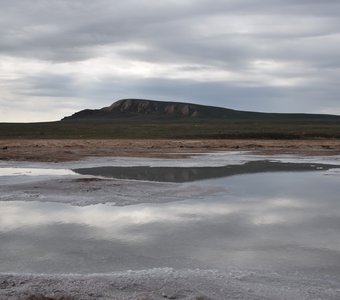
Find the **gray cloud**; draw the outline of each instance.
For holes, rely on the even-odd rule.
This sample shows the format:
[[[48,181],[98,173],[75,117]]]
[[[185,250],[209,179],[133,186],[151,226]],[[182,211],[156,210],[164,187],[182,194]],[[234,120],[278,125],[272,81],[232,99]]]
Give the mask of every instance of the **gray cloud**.
[[[75,109],[109,104],[114,99],[129,97],[150,97],[165,100],[182,100],[249,110],[270,111],[340,112],[338,80],[340,64],[339,54],[340,50],[340,2],[333,0],[320,1],[314,0],[221,0],[145,1],[129,0],[122,2],[103,0],[94,1],[86,0],[39,0],[35,1],[5,0],[0,2],[0,88],[1,98],[0,121],[15,120],[5,111],[34,106],[22,102],[39,101],[54,102],[55,98]],[[55,119],[66,111],[60,108],[55,114]]]

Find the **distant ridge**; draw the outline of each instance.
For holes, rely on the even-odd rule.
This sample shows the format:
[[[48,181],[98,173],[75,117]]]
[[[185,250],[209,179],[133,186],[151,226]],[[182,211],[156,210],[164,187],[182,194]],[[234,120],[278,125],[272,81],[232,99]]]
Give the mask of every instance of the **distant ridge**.
[[[166,102],[153,100],[139,99],[122,99],[115,102],[110,106],[99,109],[87,109],[77,112],[70,116],[63,118],[62,121],[105,121],[118,119],[135,120],[198,120],[230,120],[234,121],[265,120],[281,120],[285,121],[294,120],[308,121],[315,120],[319,120],[340,121],[340,116],[317,114],[291,114],[269,113],[254,112],[240,111],[226,108],[202,105],[180,102]]]
[[[61,138],[74,139],[82,138],[107,139],[236,139],[304,139],[323,138],[340,139],[340,116],[316,114],[293,114],[271,113],[241,111],[225,108],[179,102],[168,102],[140,99],[122,99],[107,107],[99,109],[88,109],[77,112],[56,122],[0,124],[0,138],[50,138],[57,139]]]

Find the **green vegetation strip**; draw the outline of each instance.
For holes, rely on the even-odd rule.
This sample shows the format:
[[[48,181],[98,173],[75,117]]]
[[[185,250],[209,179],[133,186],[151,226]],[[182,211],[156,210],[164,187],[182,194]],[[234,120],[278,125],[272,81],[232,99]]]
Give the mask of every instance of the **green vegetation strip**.
[[[215,122],[209,121],[185,122],[89,122],[84,121],[80,122],[59,122],[37,123],[0,123],[0,139],[8,138],[45,139],[74,139],[78,138],[101,139],[120,139],[125,138],[134,139],[158,139],[162,138],[175,139],[213,139],[236,138],[280,139],[324,138],[340,138],[340,122],[283,122],[277,121],[263,122]]]

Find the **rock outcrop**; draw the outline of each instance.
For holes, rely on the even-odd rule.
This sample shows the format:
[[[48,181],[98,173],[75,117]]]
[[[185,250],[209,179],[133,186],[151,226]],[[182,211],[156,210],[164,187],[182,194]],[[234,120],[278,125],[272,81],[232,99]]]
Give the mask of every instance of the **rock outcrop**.
[[[102,111],[111,112],[131,113],[145,115],[162,115],[172,117],[194,117],[199,115],[198,108],[195,104],[182,103],[164,102],[147,100],[129,99],[125,99],[114,102],[111,106],[101,109]]]

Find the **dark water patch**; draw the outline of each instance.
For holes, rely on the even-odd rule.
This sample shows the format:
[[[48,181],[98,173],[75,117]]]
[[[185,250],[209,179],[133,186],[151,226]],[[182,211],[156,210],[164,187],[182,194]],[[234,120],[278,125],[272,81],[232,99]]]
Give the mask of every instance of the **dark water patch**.
[[[139,180],[165,182],[176,182],[174,183],[191,182],[201,180],[227,177],[236,175],[251,174],[270,172],[290,172],[326,170],[340,167],[336,165],[324,164],[296,163],[287,163],[264,160],[262,161],[253,161],[240,165],[232,165],[217,167],[154,167],[146,166],[124,167],[114,167],[110,166],[104,167],[85,168],[73,169],[74,172],[83,175],[87,175],[100,176],[119,179]]]

